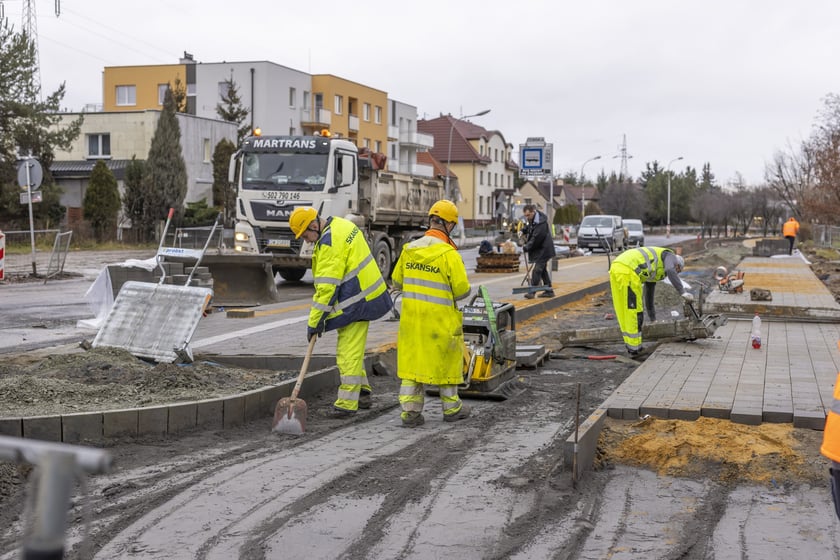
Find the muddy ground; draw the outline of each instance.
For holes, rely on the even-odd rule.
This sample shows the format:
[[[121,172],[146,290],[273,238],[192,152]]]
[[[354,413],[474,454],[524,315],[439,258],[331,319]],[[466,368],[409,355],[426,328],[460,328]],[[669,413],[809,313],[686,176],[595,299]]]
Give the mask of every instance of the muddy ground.
[[[638,422],[607,422],[602,437],[596,471],[574,489],[563,465],[560,439],[540,450],[533,459],[496,481],[499,487],[520,492],[537,490],[543,497],[531,511],[520,515],[495,550],[494,557],[505,558],[543,528],[570,514],[581,501],[596,501],[603,474],[622,464],[648,468],[658,473],[710,482],[723,488],[743,480],[776,485],[824,481],[825,461],[817,454],[821,433],[782,425],[746,427],[709,419],[687,422],[648,419]],[[178,438],[147,438],[107,444],[123,475],[94,479],[87,502],[73,504],[76,523],[83,520],[85,508],[93,512],[90,545],[94,552],[106,546],[112,536],[149,510],[220,469],[245,457],[269,457],[326,436],[338,427],[370,421],[396,408],[398,383],[393,376],[372,376],[374,407],[348,420],[335,420],[323,416],[334,398],[334,390],[309,398],[307,431],[300,442],[280,439],[268,433],[264,420],[231,430],[187,434]],[[522,343],[542,343],[552,350],[551,358],[541,369],[520,371],[516,395],[458,427],[458,445],[446,438],[423,442],[409,449],[417,464],[435,464],[430,478],[465,461],[481,443],[484,434],[504,432],[539,418],[564,418],[572,429],[574,417],[585,418],[608,397],[639,364],[628,359],[594,360],[589,356],[623,353],[623,344],[561,349],[555,346],[556,333],[570,329],[609,326],[614,322],[609,294],[605,291],[517,326],[517,340]],[[11,406],[20,414],[39,413],[50,407],[74,406],[77,412],[94,402],[98,408],[121,407],[129,403],[155,402],[159,398],[182,400],[253,388],[278,373],[245,371],[209,366],[167,366],[162,372],[129,356],[114,353],[103,356],[101,351],[32,363],[22,356],[14,369],[0,369],[0,383],[17,375],[8,387],[17,386],[12,402],[0,402],[0,407]],[[0,556],[14,549],[28,469],[7,464],[0,467],[0,526],[11,529],[0,533]],[[713,270],[718,266],[734,267],[748,251],[739,245],[702,249],[693,243],[686,247],[688,277],[711,286]],[[410,500],[413,491],[401,477],[394,477],[394,462],[389,460],[353,474],[358,492],[384,493]],[[835,294],[840,296],[840,265],[835,254],[809,254],[816,272]],[[681,299],[666,285],[657,288],[657,311],[660,318],[682,309]],[[687,558],[698,557],[692,535],[683,535],[676,547]],[[89,553],[79,543],[77,526],[72,557],[85,557]],[[329,486],[307,500],[327,499],[337,488]],[[360,546],[353,557],[370,557],[374,550]],[[43,387],[31,374],[48,368]],[[247,557],[262,558],[265,552],[255,547]],[[576,400],[578,385],[582,391],[579,409]],[[216,378],[212,387],[204,374]],[[59,389],[48,387],[51,382],[60,383]],[[8,392],[0,387],[0,400]]]

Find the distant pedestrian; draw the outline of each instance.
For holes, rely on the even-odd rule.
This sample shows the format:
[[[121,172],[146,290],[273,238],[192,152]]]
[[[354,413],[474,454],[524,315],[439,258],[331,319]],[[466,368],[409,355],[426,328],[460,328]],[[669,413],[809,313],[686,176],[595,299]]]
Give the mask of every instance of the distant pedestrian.
[[[413,428],[423,424],[424,385],[434,385],[438,387],[445,422],[452,422],[467,418],[471,408],[461,401],[458,392],[458,385],[463,382],[463,361],[464,351],[463,318],[456,301],[467,298],[471,289],[463,261],[450,235],[458,220],[458,210],[454,203],[441,199],[429,209],[429,228],[424,236],[405,246],[391,275],[395,287],[402,290],[402,304],[397,343],[398,365],[397,374],[401,381],[399,402],[402,409],[401,418],[404,427]]]
[[[792,255],[792,252],[794,245],[796,237],[800,228],[799,222],[792,216],[791,216],[788,221],[784,223],[783,230],[783,235],[789,242],[789,255]]]
[[[548,290],[543,290],[539,297],[551,298],[555,296],[552,286],[551,276],[548,267],[548,263],[556,254],[546,214],[537,210],[535,205],[529,204],[524,206],[523,213],[527,221],[527,232],[523,250],[527,253],[529,261],[533,264],[530,280],[531,286],[548,286]],[[531,299],[535,297],[535,292],[526,293],[524,298]]]
[[[678,275],[684,269],[684,259],[671,249],[656,247],[642,247],[624,251],[613,262],[609,271],[610,283],[614,309],[627,350],[632,355],[638,354],[642,348],[642,328],[644,321],[645,307],[651,321],[655,321],[654,294],[656,283],[667,277],[674,288],[687,302],[693,302],[694,298],[687,285],[683,284]]]
[[[831,493],[836,515],[840,520],[840,374],[838,374],[834,387],[833,398],[833,402],[828,412],[824,429],[822,446],[820,450],[823,455],[832,461],[832,465],[829,469]]]
[[[337,330],[336,362],[339,372],[340,383],[333,409],[326,414],[337,419],[355,414],[358,408],[371,408],[371,390],[364,365],[364,358],[369,322],[385,315],[393,306],[387,287],[362,231],[351,221],[338,217],[321,218],[315,209],[310,207],[298,207],[290,214],[289,225],[296,238],[314,243],[312,266],[315,289],[307,327],[307,341],[329,330]]]

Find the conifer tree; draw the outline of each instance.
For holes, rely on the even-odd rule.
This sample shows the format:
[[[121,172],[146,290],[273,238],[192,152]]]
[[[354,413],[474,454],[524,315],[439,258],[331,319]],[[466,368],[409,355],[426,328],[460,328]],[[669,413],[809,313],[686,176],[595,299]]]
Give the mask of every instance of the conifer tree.
[[[216,111],[220,118],[225,121],[235,123],[237,127],[237,145],[241,144],[242,140],[250,133],[250,126],[242,124],[250,113],[244,106],[239,95],[238,87],[232,78],[225,81],[226,87],[226,92],[222,97],[222,102],[217,104]]]
[[[162,111],[153,137],[142,180],[142,190],[144,198],[141,227],[143,237],[148,240],[154,232],[154,225],[167,216],[169,208],[174,208],[178,216],[182,215],[184,202],[187,191],[187,180],[186,165],[182,152],[180,127],[177,120],[175,102],[171,89],[167,88]]]
[[[231,155],[236,151],[236,146],[230,141],[226,139],[222,139],[215,147],[213,157],[213,205],[223,209],[224,223],[229,224],[235,215],[236,187],[228,182],[228,175]]]
[[[103,160],[98,160],[94,166],[91,174],[90,181],[85,193],[83,203],[83,214],[85,219],[89,221],[93,229],[96,240],[100,242],[109,239],[115,231],[118,214],[120,207],[120,197],[116,179]]]

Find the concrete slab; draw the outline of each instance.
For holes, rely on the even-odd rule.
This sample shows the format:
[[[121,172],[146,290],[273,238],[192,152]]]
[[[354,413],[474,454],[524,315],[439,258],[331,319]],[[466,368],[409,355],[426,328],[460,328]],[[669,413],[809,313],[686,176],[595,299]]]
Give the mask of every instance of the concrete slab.
[[[39,416],[37,417],[27,417],[22,419],[23,429],[23,437],[42,440],[60,442],[62,439],[61,416]]]
[[[137,436],[139,428],[139,409],[123,409],[103,412],[103,434],[105,438],[125,436]]]
[[[22,437],[23,431],[22,418],[0,418],[0,435],[16,437]]]

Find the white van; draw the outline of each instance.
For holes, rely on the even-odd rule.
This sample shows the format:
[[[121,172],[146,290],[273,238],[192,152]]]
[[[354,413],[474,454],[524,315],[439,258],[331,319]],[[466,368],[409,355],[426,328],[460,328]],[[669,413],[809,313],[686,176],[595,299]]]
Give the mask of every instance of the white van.
[[[624,250],[627,244],[623,222],[621,217],[616,215],[590,215],[584,217],[578,229],[577,246],[581,249],[599,249],[613,252],[619,249]]]
[[[645,236],[642,221],[637,219],[624,219],[623,222],[628,234],[627,241],[628,246],[641,247],[645,245]]]

